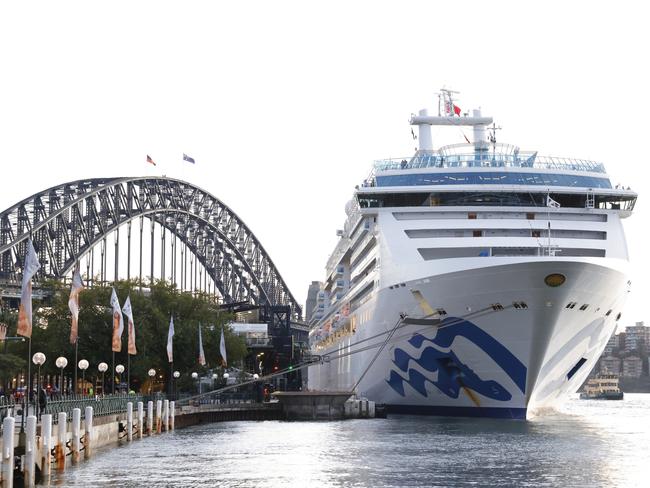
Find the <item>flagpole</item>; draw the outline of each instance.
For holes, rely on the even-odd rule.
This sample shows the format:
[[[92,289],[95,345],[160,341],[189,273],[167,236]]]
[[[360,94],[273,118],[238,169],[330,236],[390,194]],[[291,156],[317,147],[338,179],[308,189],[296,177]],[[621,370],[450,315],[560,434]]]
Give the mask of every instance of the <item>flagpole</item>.
[[[130,391],[130,353],[129,355],[127,351],[127,395]]]
[[[76,394],[77,392],[77,385],[78,379],[77,375],[78,355],[78,337],[75,343],[75,351],[74,372],[74,384],[73,393]]]
[[[26,383],[25,398],[26,406],[23,412],[21,423],[21,433],[24,432],[24,424],[25,418],[29,413],[29,406],[30,402],[29,399],[31,392],[31,334],[28,340],[28,357],[27,361],[28,365],[28,378]]]
[[[112,351],[112,394],[115,394],[115,351]]]

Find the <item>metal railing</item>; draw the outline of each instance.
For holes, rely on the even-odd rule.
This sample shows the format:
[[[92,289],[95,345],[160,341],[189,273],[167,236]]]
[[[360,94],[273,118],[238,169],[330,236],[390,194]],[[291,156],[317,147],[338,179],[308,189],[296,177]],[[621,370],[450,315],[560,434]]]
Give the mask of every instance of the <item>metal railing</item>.
[[[374,171],[379,172],[391,170],[436,167],[434,168],[465,168],[488,167],[511,167],[579,171],[602,173],[606,172],[603,163],[579,159],[545,156],[541,156],[536,153],[523,152],[515,154],[497,153],[490,152],[480,153],[473,153],[444,155],[440,154],[419,154],[410,158],[400,158],[375,161]]]
[[[128,402],[135,404],[140,401],[144,401],[144,395],[128,394],[119,394],[91,397],[83,395],[69,395],[55,399],[50,399],[43,410],[41,410],[41,414],[52,414],[54,423],[58,422],[57,414],[61,412],[67,413],[68,417],[68,422],[71,418],[73,408],[80,408],[82,418],[84,418],[86,406],[93,406],[93,416],[96,417],[118,414],[126,412]],[[155,399],[164,398],[162,396]]]

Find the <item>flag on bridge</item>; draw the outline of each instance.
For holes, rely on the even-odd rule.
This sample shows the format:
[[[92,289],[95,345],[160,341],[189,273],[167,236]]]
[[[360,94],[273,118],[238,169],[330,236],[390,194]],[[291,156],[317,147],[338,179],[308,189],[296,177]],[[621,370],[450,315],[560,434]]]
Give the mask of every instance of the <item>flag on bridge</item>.
[[[121,311],[127,316],[128,322],[128,347],[127,345],[128,354],[132,355],[136,355],[137,353],[135,338],[134,322],[130,300],[130,296],[128,296]]]
[[[156,166],[156,164],[148,154],[146,157],[146,161],[151,164],[155,166]]]
[[[201,325],[200,323],[198,328],[199,338],[199,352],[198,361],[200,365],[204,366],[206,365],[206,361],[203,347],[202,338]]]
[[[122,311],[120,306],[119,301],[114,288],[113,287],[110,301],[113,311],[113,324],[112,347],[112,351],[117,352],[121,352],[121,339],[124,327]]]
[[[77,260],[74,270],[72,280],[71,290],[68,303],[71,314],[70,344],[76,344],[78,337],[78,327],[79,305],[79,295],[83,288],[83,284],[80,273],[80,264]]]
[[[224,368],[227,367],[227,363],[226,350],[225,340],[223,326],[222,326],[221,330],[220,351],[222,365]]]
[[[191,157],[184,153],[183,154],[183,160],[193,164],[195,164],[195,159]]]
[[[21,300],[19,307],[19,311],[17,329],[17,334],[26,337],[31,338],[32,330],[32,278],[40,268],[40,264],[31,239],[28,239],[22,278]]]
[[[170,322],[168,333],[167,349],[168,359],[170,363],[173,363],[173,344],[174,328],[173,317],[172,315]]]

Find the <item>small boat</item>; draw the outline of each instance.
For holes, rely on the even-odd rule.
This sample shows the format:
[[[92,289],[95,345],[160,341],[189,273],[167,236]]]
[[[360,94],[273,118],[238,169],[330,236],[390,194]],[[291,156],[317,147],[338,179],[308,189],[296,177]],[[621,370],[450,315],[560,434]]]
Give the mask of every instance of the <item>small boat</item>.
[[[619,379],[617,375],[613,374],[600,374],[595,377],[588,380],[583,392],[582,391],[579,398],[584,399],[622,400],[624,396],[623,392],[619,388]]]

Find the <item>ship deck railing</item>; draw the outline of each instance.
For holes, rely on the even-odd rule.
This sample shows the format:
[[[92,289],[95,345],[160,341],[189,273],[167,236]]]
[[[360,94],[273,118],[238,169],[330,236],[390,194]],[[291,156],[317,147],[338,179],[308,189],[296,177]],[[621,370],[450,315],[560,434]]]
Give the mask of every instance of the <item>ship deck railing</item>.
[[[397,170],[425,168],[479,168],[483,167],[498,168],[525,168],[568,171],[577,171],[597,173],[606,173],[603,163],[587,160],[547,156],[540,156],[535,153],[522,153],[512,154],[508,153],[476,152],[449,155],[436,153],[425,153],[420,151],[415,156],[408,158],[393,158],[374,161],[374,172]]]

